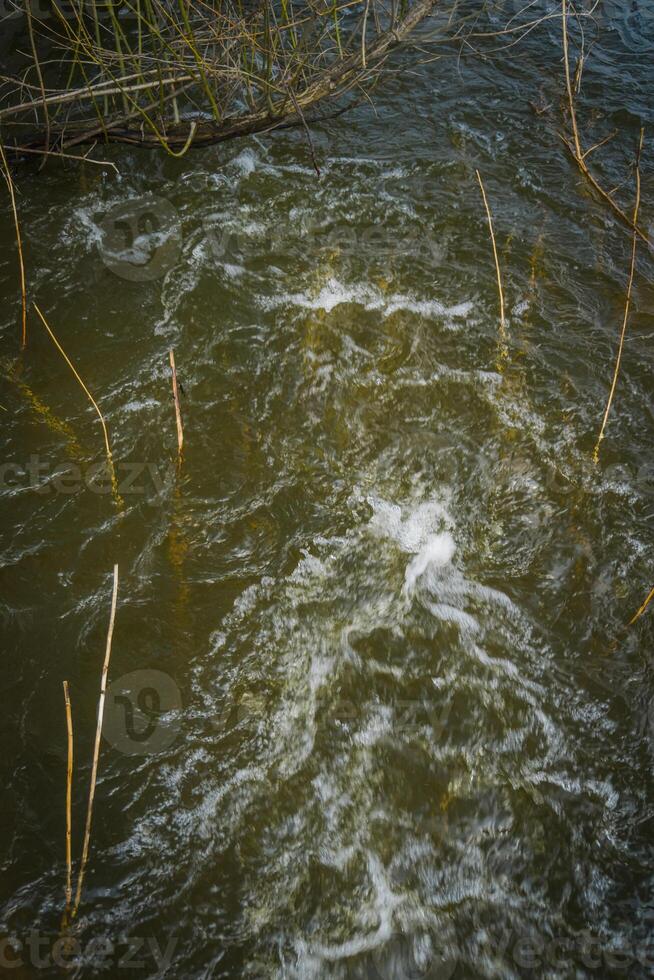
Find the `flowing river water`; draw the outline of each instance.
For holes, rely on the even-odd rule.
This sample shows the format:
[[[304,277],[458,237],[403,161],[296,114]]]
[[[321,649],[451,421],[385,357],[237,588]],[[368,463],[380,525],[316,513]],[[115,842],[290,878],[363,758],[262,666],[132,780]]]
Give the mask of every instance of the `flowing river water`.
[[[564,85],[558,18],[513,47],[432,61],[380,88],[374,102],[314,130],[317,178],[304,134],[289,131],[171,158],[124,150],[105,151],[121,171],[49,165],[16,173],[30,291],[102,408],[111,438],[121,502],[102,479],[103,442],[97,417],[34,313],[20,354],[16,253],[9,204],[3,206],[1,282],[3,474],[0,494],[3,651],[1,899],[2,955],[18,977],[62,975],[53,955],[64,904],[66,733],[62,680],[70,682],[75,738],[73,854],[79,865],[114,561],[119,565],[118,603],[88,869],[74,932],[79,976],[411,979],[415,978],[653,976],[654,687],[651,612],[624,628],[652,587],[654,292],[652,253],[642,244],[620,380],[598,466],[591,456],[610,383],[623,311],[630,252],[630,233],[590,191],[558,138]],[[646,126],[641,222],[654,226],[654,13],[650,4],[606,4],[601,37],[585,64],[579,119],[586,147],[618,128],[620,136],[596,152],[598,172],[630,211],[633,206],[633,161],[640,125]],[[506,357],[500,348],[496,269],[475,169],[480,169],[492,211],[507,304]],[[184,458],[179,472],[168,351],[173,347],[183,388]]]

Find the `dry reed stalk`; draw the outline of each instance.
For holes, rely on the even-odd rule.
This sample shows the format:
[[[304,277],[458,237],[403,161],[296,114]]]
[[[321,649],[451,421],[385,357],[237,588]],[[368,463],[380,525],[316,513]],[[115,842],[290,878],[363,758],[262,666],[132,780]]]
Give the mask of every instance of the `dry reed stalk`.
[[[616,387],[619,374],[630,307],[635,269],[636,255],[638,237],[634,229],[632,237],[632,243],[630,267],[624,313],[618,348],[612,382],[600,430],[593,454],[593,460],[597,464],[599,460],[599,451],[601,442],[603,438]],[[640,158],[642,150],[645,130],[641,127],[639,144],[636,159],[636,193],[633,223],[637,224],[641,193],[640,166]]]
[[[25,275],[20,228],[15,198],[14,187],[3,146],[0,142],[0,155],[2,162],[4,175],[9,191],[13,214],[16,236],[19,260],[21,287],[22,311],[22,322],[21,347],[25,349],[26,343],[26,292]]]
[[[183,451],[183,443],[184,439],[178,387],[174,353],[173,349],[169,349],[169,357],[172,374],[172,385],[175,408],[178,446],[178,462],[181,463]]]
[[[101,411],[97,403],[59,342],[56,337],[38,306],[34,302],[34,307],[44,326],[55,345],[72,371],[76,379],[89,399],[95,410],[99,418],[103,431],[106,453],[114,488],[114,492],[116,492],[116,480],[111,449],[109,439],[107,427]]]
[[[72,787],[73,765],[73,736],[72,717],[68,681],[64,679],[63,683],[67,728],[67,775],[66,798],[66,864],[67,870],[65,894],[67,898],[63,920],[64,927],[67,923],[69,918],[72,898]]]
[[[630,626],[644,613],[650,602],[654,596],[654,587],[652,589],[643,603],[631,619],[628,624]]]
[[[118,565],[115,563],[113,570],[113,587],[110,620],[107,636],[105,656],[102,671],[101,684],[93,758],[83,848],[74,904],[71,919],[76,916],[79,906],[82,890],[85,870],[88,858],[93,806],[97,776],[107,679],[109,666],[116,611],[118,587]]]
[[[50,137],[50,122],[44,81],[41,66],[38,55],[33,26],[31,7],[27,2],[25,9],[29,37],[33,60],[34,65],[39,83],[41,96],[44,111],[45,131],[45,149],[49,151]],[[44,156],[40,168],[41,170],[48,157]]]
[[[476,175],[479,183],[486,212],[492,244],[496,273],[500,306],[500,352],[502,357],[507,357],[508,353],[506,341],[507,335],[505,317],[505,307],[500,268],[491,214],[481,176],[479,170],[476,170]]]

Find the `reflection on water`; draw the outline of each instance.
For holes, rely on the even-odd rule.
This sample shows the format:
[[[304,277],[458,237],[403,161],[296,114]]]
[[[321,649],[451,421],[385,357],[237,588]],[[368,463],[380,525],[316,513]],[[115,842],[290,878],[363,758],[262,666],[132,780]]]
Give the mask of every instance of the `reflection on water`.
[[[35,321],[25,357],[16,359],[15,268],[10,225],[4,227],[2,396],[6,467],[0,492],[4,638],[3,930],[27,943],[31,928],[44,931],[43,956],[51,954],[63,905],[65,734],[61,679],[70,680],[76,737],[73,839],[80,842],[113,562],[122,570],[110,679],[109,740],[103,743],[86,891],[76,934],[85,975],[228,977],[366,978],[563,976],[651,975],[652,686],[648,616],[623,629],[651,587],[651,258],[643,247],[619,389],[599,467],[591,462],[623,307],[630,239],[581,184],[558,140],[561,69],[556,28],[548,23],[514,55],[432,63],[378,96],[379,119],[366,107],[315,134],[323,177],[317,181],[302,134],[287,133],[173,160],[117,155],[122,178],[51,170],[19,179],[32,291],[107,417],[125,508],[121,513],[83,475],[103,458],[98,422]],[[589,136],[619,126],[625,138],[601,157],[608,185],[624,179],[640,124],[651,122],[651,71],[630,34],[610,26],[583,74]],[[486,218],[473,173],[484,173],[505,281],[509,357],[498,362],[497,294]],[[168,361],[172,345],[184,391],[185,459],[179,474]],[[643,222],[650,221],[654,170],[643,159]],[[25,975],[61,972],[58,966],[38,968],[24,945]],[[139,750],[120,749],[125,717]],[[91,943],[113,942],[103,960]],[[554,107],[537,116],[528,102]]]

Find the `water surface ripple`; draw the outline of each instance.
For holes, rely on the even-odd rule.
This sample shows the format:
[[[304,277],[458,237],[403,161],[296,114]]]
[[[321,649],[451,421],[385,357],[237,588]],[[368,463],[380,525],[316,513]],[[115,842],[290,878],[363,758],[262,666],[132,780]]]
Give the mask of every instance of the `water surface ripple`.
[[[120,152],[121,178],[51,169],[18,179],[32,290],[106,413],[116,460],[143,467],[121,514],[110,495],[51,485],[55,468],[103,461],[98,423],[36,320],[25,355],[16,356],[16,270],[10,221],[3,223],[2,310],[4,459],[25,469],[36,458],[37,476],[6,479],[0,494],[3,657],[2,931],[23,938],[35,927],[56,938],[63,903],[65,732],[61,680],[70,679],[76,732],[75,839],[80,845],[113,561],[122,569],[111,678],[146,669],[169,675],[181,699],[165,720],[175,738],[137,755],[103,742],[90,865],[77,934],[84,947],[93,938],[153,937],[172,957],[159,966],[151,950],[120,976],[320,978],[587,976],[651,976],[653,756],[651,626],[647,615],[628,631],[622,629],[652,587],[652,261],[643,246],[620,382],[599,467],[590,459],[608,388],[624,300],[630,238],[586,188],[558,140],[562,84],[558,25],[548,22],[518,47],[483,58],[435,61],[378,93],[377,103],[327,125],[314,136],[323,176],[317,180],[303,134],[287,133],[209,150],[175,161]],[[602,151],[600,169],[609,186],[625,180],[640,124],[652,129],[650,23],[622,17],[607,3],[605,32],[585,67],[582,121],[588,144],[618,126],[623,137]],[[139,282],[117,276],[101,259],[102,221],[118,206],[149,193],[171,205],[181,236],[159,278]],[[499,356],[497,295],[488,232],[474,169],[484,173],[505,280],[510,355]],[[174,346],[183,387],[186,453],[178,476],[167,353]],[[652,147],[645,144],[642,223],[654,221]],[[116,973],[86,955],[82,976]],[[529,102],[553,108],[537,116]]]

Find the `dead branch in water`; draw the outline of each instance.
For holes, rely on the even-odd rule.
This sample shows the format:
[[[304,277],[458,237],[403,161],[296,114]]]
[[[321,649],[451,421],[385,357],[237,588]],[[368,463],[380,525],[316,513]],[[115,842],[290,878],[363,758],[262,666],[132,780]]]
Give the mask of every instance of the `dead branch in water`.
[[[177,433],[178,451],[178,463],[181,464],[183,452],[183,442],[184,442],[182,421],[177,376],[173,349],[169,349],[169,358],[172,374],[172,386],[175,409]]]
[[[508,356],[507,343],[507,333],[505,319],[505,305],[500,268],[491,214],[482,180],[479,170],[476,170],[476,175],[479,183],[486,212],[492,244],[496,273],[499,297],[500,309],[500,353],[502,357]]]
[[[7,185],[10,197],[14,221],[19,261],[21,289],[22,311],[22,320],[21,347],[25,349],[26,343],[26,317],[27,313],[26,302],[26,286],[22,247],[22,242],[19,222],[15,198],[14,186],[2,143],[0,143],[0,157],[2,161],[3,172]]]
[[[114,627],[117,601],[118,585],[118,565],[115,563],[113,570],[113,588],[110,618],[101,678],[101,684],[94,749],[83,848],[74,904],[71,919],[76,916],[80,902],[86,865],[88,859],[93,807],[98,767],[106,688]]]
[[[71,705],[69,693],[68,681],[64,679],[63,683],[67,728],[67,772],[66,795],[66,886],[65,890],[66,902],[63,923],[64,927],[67,925],[70,913],[72,896],[72,788],[73,766],[73,734]]]
[[[572,143],[568,138],[561,134],[561,139],[583,175],[598,194],[606,201],[617,216],[643,241],[654,248],[654,243],[647,234],[637,223],[637,215],[632,220],[619,206],[610,193],[603,189],[586,164],[586,158],[602,141],[584,152],[580,141],[569,61],[567,25],[567,0],[561,0],[562,18],[562,34],[564,65],[570,118],[573,138]]]
[[[641,193],[640,166],[640,160],[644,138],[644,129],[641,128],[635,166],[636,182],[636,192],[633,221],[634,229],[632,237],[632,243],[630,267],[624,313],[618,348],[612,382],[600,430],[594,450],[593,456],[594,462],[598,464],[600,444],[603,438],[616,387],[619,374],[631,300],[635,267],[638,237],[635,229],[637,224]]]
[[[64,67],[69,81],[64,88],[53,68],[42,86],[26,85],[20,75],[6,80],[13,86],[0,109],[0,123],[6,135],[11,135],[19,153],[21,148],[63,151],[96,138],[147,147],[159,146],[172,155],[233,138],[290,125],[307,126],[308,111],[324,101],[335,102],[354,90],[367,91],[376,85],[388,56],[429,15],[437,0],[403,0],[400,19],[396,3],[389,9],[382,0],[336,0],[332,3],[301,2],[295,5],[268,0],[252,5],[220,0],[171,0],[170,5],[129,5],[130,28],[125,30],[113,13],[113,4],[103,5],[101,33],[89,32],[83,20],[60,18],[56,28],[34,18],[35,45],[28,60],[31,71],[58,63]],[[36,43],[51,57],[38,57]],[[60,111],[65,102],[71,111]]]

